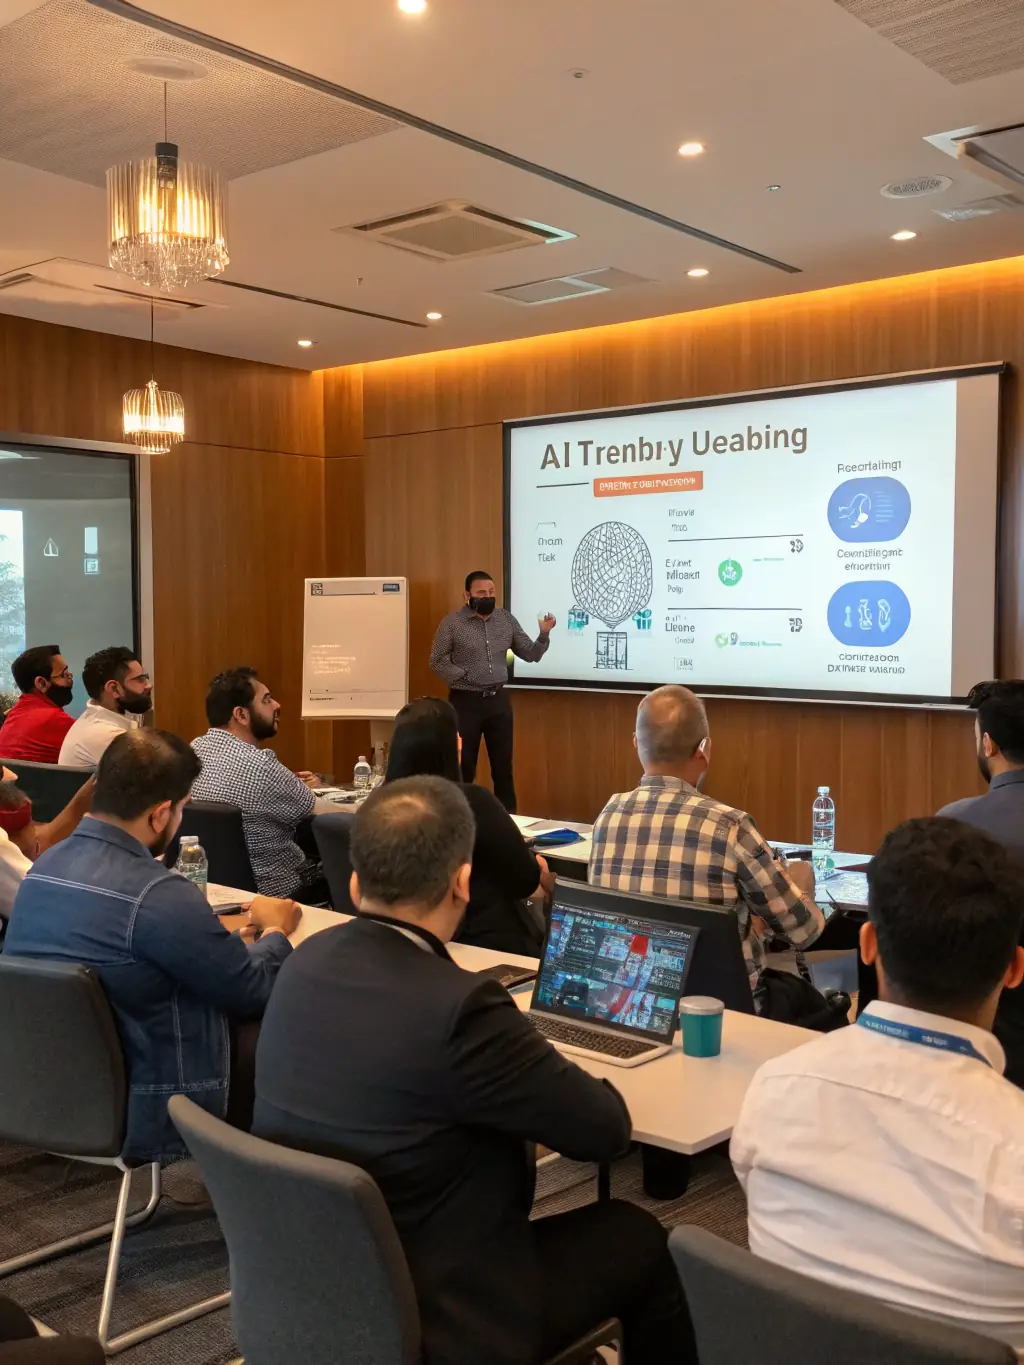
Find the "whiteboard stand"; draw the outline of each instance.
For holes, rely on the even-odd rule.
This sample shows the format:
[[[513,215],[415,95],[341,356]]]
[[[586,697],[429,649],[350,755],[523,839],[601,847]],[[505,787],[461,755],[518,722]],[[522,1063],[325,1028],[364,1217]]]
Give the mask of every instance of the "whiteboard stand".
[[[308,719],[343,719],[391,720],[408,700],[409,653],[408,582],[403,577],[307,578],[304,584],[304,615],[302,717]]]

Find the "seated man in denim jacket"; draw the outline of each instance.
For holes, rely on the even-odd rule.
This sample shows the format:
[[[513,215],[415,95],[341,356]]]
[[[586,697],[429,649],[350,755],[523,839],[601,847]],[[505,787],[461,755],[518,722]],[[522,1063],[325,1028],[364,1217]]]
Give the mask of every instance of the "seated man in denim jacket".
[[[85,818],[71,837],[43,854],[28,873],[16,897],[4,945],[7,954],[83,963],[97,974],[111,1002],[125,1052],[129,1083],[128,1121],[123,1157],[138,1164],[181,1154],[185,1149],[166,1111],[169,1096],[182,1092],[219,1117],[245,1113],[245,1097],[237,1094],[239,1082],[251,1092],[252,1077],[230,1076],[234,1023],[261,1018],[279,967],[292,950],[287,938],[300,911],[293,902],[256,897],[249,914],[264,933],[251,948],[223,927],[201,890],[158,861],[179,827],[182,810],[201,765],[193,750],[176,736],[151,729],[118,735],[98,765],[92,815]]]

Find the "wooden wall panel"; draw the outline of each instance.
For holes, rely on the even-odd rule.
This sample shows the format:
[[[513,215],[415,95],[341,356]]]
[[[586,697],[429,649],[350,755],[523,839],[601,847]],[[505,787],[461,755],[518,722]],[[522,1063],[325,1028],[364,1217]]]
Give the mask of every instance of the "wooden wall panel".
[[[217,670],[247,661],[258,667],[284,704],[278,752],[293,767],[330,768],[333,738],[329,722],[303,723],[300,718],[302,578],[324,570],[323,463],[323,376],[160,346],[156,358],[158,382],[183,394],[190,441],[172,453],[152,460],[155,644],[156,722],[189,738],[205,729],[204,702],[207,681]],[[0,430],[119,442],[123,390],[144,383],[150,374],[149,345],[132,340],[0,315]]]
[[[1000,565],[1001,675],[1024,674],[1024,438],[1018,375],[1024,360],[1024,257],[585,331],[362,365],[357,372],[326,372],[324,387],[341,409],[327,431],[351,432],[353,419],[343,406],[362,396],[361,448],[365,465],[367,571],[404,572],[412,581],[411,692],[442,690],[426,663],[435,623],[459,598],[462,575],[478,562],[501,572],[501,420],[508,418],[641,403],[1003,359],[1013,366],[1003,388]],[[808,837],[814,788],[827,781],[837,797],[839,838],[846,845],[868,850],[892,824],[979,789],[969,719],[954,714],[846,706],[716,700],[709,708],[715,745],[708,791],[752,811],[763,828],[781,837]],[[521,809],[567,818],[592,818],[610,792],[633,785],[638,770],[631,740],[635,698],[530,691],[516,693],[518,781]]]

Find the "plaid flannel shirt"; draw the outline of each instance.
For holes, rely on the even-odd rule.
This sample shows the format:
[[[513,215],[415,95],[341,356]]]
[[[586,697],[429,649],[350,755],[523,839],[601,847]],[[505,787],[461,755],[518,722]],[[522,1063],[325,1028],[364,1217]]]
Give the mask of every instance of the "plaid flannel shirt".
[[[707,903],[735,909],[755,1005],[759,1009],[762,1002],[761,979],[765,964],[764,930],[794,947],[808,946],[821,932],[825,923],[820,909],[795,886],[783,861],[776,857],[747,813],[722,805],[676,777],[645,776],[633,791],[612,796],[594,826],[589,882],[625,892]]]

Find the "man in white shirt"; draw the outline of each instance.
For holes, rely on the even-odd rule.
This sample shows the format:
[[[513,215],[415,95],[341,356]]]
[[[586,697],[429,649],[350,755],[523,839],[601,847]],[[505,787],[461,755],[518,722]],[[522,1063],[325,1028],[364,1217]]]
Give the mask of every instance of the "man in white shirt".
[[[933,818],[908,821],[890,833],[869,868],[869,922],[861,929],[861,954],[878,969],[879,996],[853,1027],[823,1037],[761,1067],[749,1089],[732,1138],[731,1159],[748,1198],[749,1241],[752,1252],[796,1272],[1003,1339],[1024,1352],[1024,1093],[1003,1078],[1004,1054],[991,1029],[1001,991],[1024,980],[1024,949],[1018,946],[1024,912],[1024,867],[989,836],[956,820]]]
[[[152,682],[131,648],[114,646],[99,651],[87,658],[82,671],[82,681],[90,698],[85,709],[68,731],[60,748],[59,763],[63,766],[95,768],[109,744],[121,733],[138,727],[152,705]]]

